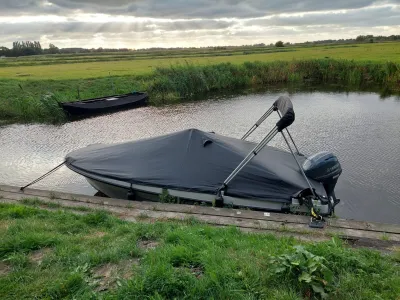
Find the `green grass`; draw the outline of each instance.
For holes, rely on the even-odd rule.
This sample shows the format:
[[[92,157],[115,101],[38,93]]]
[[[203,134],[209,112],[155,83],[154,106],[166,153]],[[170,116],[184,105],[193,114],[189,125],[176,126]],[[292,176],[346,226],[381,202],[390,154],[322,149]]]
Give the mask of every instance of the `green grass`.
[[[147,52],[121,55],[121,53],[100,55],[96,54],[88,55],[73,55],[65,56],[55,55],[24,57],[16,59],[6,59],[0,62],[0,78],[7,79],[29,79],[40,80],[49,79],[58,80],[83,79],[109,76],[109,72],[114,76],[148,75],[152,73],[155,68],[166,67],[176,64],[189,63],[197,65],[206,65],[222,63],[242,64],[248,61],[272,62],[277,60],[284,61],[330,58],[362,61],[385,62],[390,61],[400,63],[400,43],[377,43],[373,44],[347,45],[340,46],[290,47],[282,49],[270,48],[251,48],[238,50],[220,51],[207,50],[202,51],[192,50]],[[21,63],[35,65],[27,66],[20,66]],[[275,52],[279,50],[287,52]],[[88,63],[88,59],[93,60]]]
[[[204,66],[200,65],[186,64],[176,65],[164,68],[157,68],[151,75],[143,76],[129,76],[80,80],[42,80],[36,81],[0,80],[0,120],[11,122],[35,122],[62,123],[67,119],[57,102],[64,101],[73,101],[77,99],[85,99],[140,90],[147,91],[153,104],[164,104],[203,97],[211,92],[228,91],[250,88],[257,88],[273,84],[303,84],[309,82],[316,84],[338,84],[358,89],[367,86],[377,86],[385,94],[400,91],[400,65],[392,62],[381,63],[326,59],[312,60],[264,62],[247,62],[239,65],[228,63]]]
[[[348,249],[336,240],[320,243],[301,243],[303,247],[300,253],[307,254],[307,260],[297,262],[295,246],[301,244],[293,238],[278,238],[272,235],[242,233],[234,228],[215,228],[191,221],[182,222],[130,223],[118,219],[104,212],[92,212],[82,215],[58,211],[48,211],[22,205],[0,204],[0,266],[5,270],[0,277],[0,299],[229,299],[303,299],[304,295],[309,295],[309,280],[323,284],[331,299],[395,299],[400,293],[400,270],[398,257],[380,254],[374,251]],[[285,270],[277,269],[270,259],[277,259],[290,265]],[[331,274],[326,282],[318,279],[327,269]],[[309,273],[299,276],[298,270],[303,268]]]
[[[37,198],[29,198],[21,200],[21,203],[26,205],[28,206],[32,206],[37,208],[58,209],[65,209],[69,210],[85,212],[91,211],[93,210],[89,208],[84,206],[68,206],[62,205],[59,203],[49,202],[41,200]],[[72,201],[76,201],[77,200],[71,199]]]
[[[201,50],[182,50],[146,51],[138,51],[122,53],[102,53],[102,56],[98,53],[73,54],[51,55],[29,56],[13,58],[8,58],[0,61],[0,67],[27,66],[79,63],[116,61],[139,60],[150,60],[167,58],[180,59],[190,59],[198,57],[204,58],[209,57],[213,57],[247,55],[252,54],[293,52],[298,50],[291,48],[277,48],[273,47],[255,48],[250,48],[225,50],[213,50],[209,49]]]
[[[0,124],[18,122],[62,123],[67,120],[58,103],[141,90],[148,91],[152,104],[161,104],[203,97],[210,92],[255,88],[278,83],[302,83],[311,81],[315,84],[331,83],[360,88],[364,86],[377,86],[386,94],[400,91],[400,43],[380,43],[355,45],[306,47],[289,47],[282,50],[274,48],[252,48],[217,50],[206,49],[202,51],[198,49],[175,51],[140,51],[132,53],[77,55],[49,55],[6,59],[0,62]],[[34,64],[29,66],[22,66],[18,64]],[[85,62],[89,59],[100,61]]]
[[[230,90],[241,88],[262,86],[279,83],[302,83],[306,81],[321,83],[333,83],[360,87],[364,85],[375,85],[389,89],[400,91],[400,65],[391,62],[383,63],[354,62],[346,60],[315,59],[311,60],[293,61],[289,62],[281,61],[267,63],[259,62],[247,62],[241,65],[223,64],[208,66],[183,65],[167,68],[159,68],[155,71],[153,79],[147,89],[151,94],[154,101],[161,100],[170,101],[174,99],[190,99],[199,94],[203,94],[211,91]]]
[[[389,241],[390,240],[390,236],[386,233],[383,233],[381,237],[382,240],[385,241]]]

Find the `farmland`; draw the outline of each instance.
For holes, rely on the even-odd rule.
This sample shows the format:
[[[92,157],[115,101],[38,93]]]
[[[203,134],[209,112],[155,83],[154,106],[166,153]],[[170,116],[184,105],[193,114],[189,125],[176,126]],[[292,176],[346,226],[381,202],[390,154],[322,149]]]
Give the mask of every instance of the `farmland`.
[[[59,123],[66,119],[56,102],[98,97],[115,93],[126,93],[137,90],[148,91],[152,104],[162,104],[191,99],[199,95],[205,95],[209,92],[259,87],[271,84],[302,83],[306,81],[328,84],[332,83],[359,88],[366,86],[375,86],[389,93],[400,91],[400,43],[373,43],[369,44],[333,45],[306,47],[259,47],[216,49],[199,49],[136,51],[121,53],[102,53],[67,55],[52,55],[0,59],[0,121],[5,122],[44,122]]]
[[[91,54],[35,56],[18,58],[8,58],[0,61],[0,78],[5,79],[37,80],[48,79],[59,80],[82,79],[112,76],[142,75],[151,74],[155,68],[187,63],[198,65],[206,65],[222,63],[242,64],[248,61],[270,62],[279,60],[284,61],[312,59],[342,59],[362,61],[384,62],[389,61],[400,63],[400,43],[378,43],[376,44],[365,44],[305,47],[289,47],[280,49],[274,48],[243,48],[228,50],[214,50],[210,49],[201,51],[187,50],[144,51],[130,52],[124,54],[118,53]]]

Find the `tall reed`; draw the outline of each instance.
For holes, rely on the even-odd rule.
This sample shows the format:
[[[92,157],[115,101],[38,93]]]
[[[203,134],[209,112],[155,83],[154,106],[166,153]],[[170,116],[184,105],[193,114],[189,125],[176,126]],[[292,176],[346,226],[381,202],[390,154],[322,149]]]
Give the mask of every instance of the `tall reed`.
[[[48,93],[37,97],[29,94],[21,97],[10,98],[0,101],[0,119],[4,121],[29,123],[33,122],[50,123],[61,123],[66,121],[66,116],[58,103],[60,102],[60,97],[54,94]]]
[[[266,84],[311,81],[315,83],[338,83],[346,85],[359,86],[370,84],[388,88],[394,91],[400,91],[400,65],[392,62],[383,63],[359,62],[344,60],[322,59],[313,59],[313,60],[262,62],[247,62],[241,65],[235,65],[228,63],[202,66],[186,64],[178,65],[167,68],[157,68],[148,87],[154,102],[167,102],[179,98],[188,99],[200,93],[219,90],[256,86],[261,86]]]
[[[230,91],[253,87],[257,88],[273,84],[299,83],[310,82],[317,84],[324,84],[331,83],[360,88],[367,86],[378,86],[387,93],[400,92],[400,64],[391,62],[382,63],[327,59],[314,59],[309,60],[278,61],[272,62],[247,62],[239,65],[228,63],[223,63],[211,65],[195,65],[187,63],[160,68],[156,68],[152,74],[144,76],[129,76],[113,77],[112,85],[109,78],[100,78],[81,80],[59,80],[23,81],[23,91],[19,80],[0,80],[0,121],[21,122],[37,122],[58,123],[63,122],[66,118],[58,104],[59,101],[73,101],[78,99],[77,86],[79,86],[79,95],[81,99],[85,99],[110,95],[114,93],[127,93],[140,90],[148,92],[152,104],[161,104],[196,98],[200,95],[204,96],[209,92]]]

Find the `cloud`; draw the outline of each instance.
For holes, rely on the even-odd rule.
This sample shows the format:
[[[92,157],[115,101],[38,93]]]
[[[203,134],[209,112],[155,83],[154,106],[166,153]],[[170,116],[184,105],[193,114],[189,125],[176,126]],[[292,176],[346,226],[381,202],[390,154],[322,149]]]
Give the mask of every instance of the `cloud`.
[[[78,10],[85,13],[93,13],[134,15],[138,17],[167,18],[244,18],[257,17],[286,12],[298,12],[328,10],[351,9],[356,9],[368,6],[374,4],[382,4],[387,3],[397,4],[398,0],[338,0],[332,1],[310,0],[301,0],[299,1],[287,0],[213,0],[112,0],[10,0],[3,0],[0,4],[0,13],[6,15],[11,12],[19,14],[55,13],[62,14],[71,13]]]
[[[93,47],[116,47],[115,45],[126,47],[178,46],[233,45],[274,42],[278,39],[295,42],[319,39],[348,38],[363,34],[385,35],[398,34],[400,27],[400,2],[396,0],[363,0],[343,1],[300,0],[296,2],[291,0],[175,0],[160,1],[156,0],[21,0],[0,0],[0,45],[10,46],[13,40],[40,40],[46,43],[50,41],[56,43],[60,47],[78,46]]]
[[[0,15],[6,16],[13,15],[24,15],[47,14],[60,14],[65,13],[64,9],[61,6],[53,5],[49,2],[45,0],[0,0]]]
[[[274,15],[270,17],[249,20],[244,23],[248,26],[254,25],[261,26],[295,26],[318,25],[325,25],[330,24],[346,26],[363,26],[367,27],[400,25],[400,10],[395,7],[387,7],[377,7],[357,9],[347,10],[335,12],[317,12],[298,14],[288,14]]]
[[[22,35],[4,36],[0,34],[0,45],[11,45],[17,36],[19,40],[40,40],[43,46],[47,47],[49,43],[53,43],[59,47],[84,47],[93,48],[102,47],[139,48],[162,47],[195,47],[225,45],[237,45],[275,42],[280,39],[286,41],[295,42],[311,40],[324,40],[334,38],[352,38],[361,34],[366,34],[381,35],[383,31],[386,35],[397,34],[400,32],[400,26],[388,27],[374,27],[365,32],[365,27],[344,27],[328,25],[305,27],[280,27],[282,26],[264,28],[261,30],[237,29],[203,30],[175,31],[109,32],[85,32],[79,31],[67,33],[59,32],[40,35],[36,33],[29,33]]]
[[[102,33],[133,33],[160,31],[190,31],[213,30],[217,30],[226,29],[235,25],[235,22],[218,20],[193,20],[160,22],[154,21],[126,22],[106,22],[104,23],[100,20],[96,22],[72,21],[65,20],[64,22],[53,22],[50,27],[48,22],[43,22],[41,21],[29,23],[4,23],[0,28],[0,34],[7,35],[35,34],[40,35],[50,34],[81,33],[89,34]]]

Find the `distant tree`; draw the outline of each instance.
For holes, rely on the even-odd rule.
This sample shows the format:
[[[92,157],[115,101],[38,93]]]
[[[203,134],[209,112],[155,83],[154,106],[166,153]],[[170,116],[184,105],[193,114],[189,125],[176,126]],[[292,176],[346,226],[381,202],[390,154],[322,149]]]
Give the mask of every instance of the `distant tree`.
[[[365,36],[359,35],[361,36],[357,36],[356,39],[357,42],[360,42],[365,40]]]
[[[49,46],[49,48],[48,53],[52,54],[56,54],[60,53],[60,52],[59,48],[54,45],[55,44],[50,43]]]
[[[9,49],[6,47],[0,47],[0,56],[10,56],[10,49]]]
[[[277,41],[275,44],[276,47],[284,47],[284,45],[282,41]]]
[[[36,41],[33,42],[29,41],[23,42],[15,41],[17,42],[13,42],[13,47],[11,51],[11,54],[15,56],[22,56],[33,55],[42,54],[43,52],[40,42]]]
[[[371,43],[374,43],[374,40],[372,38],[368,41]]]

